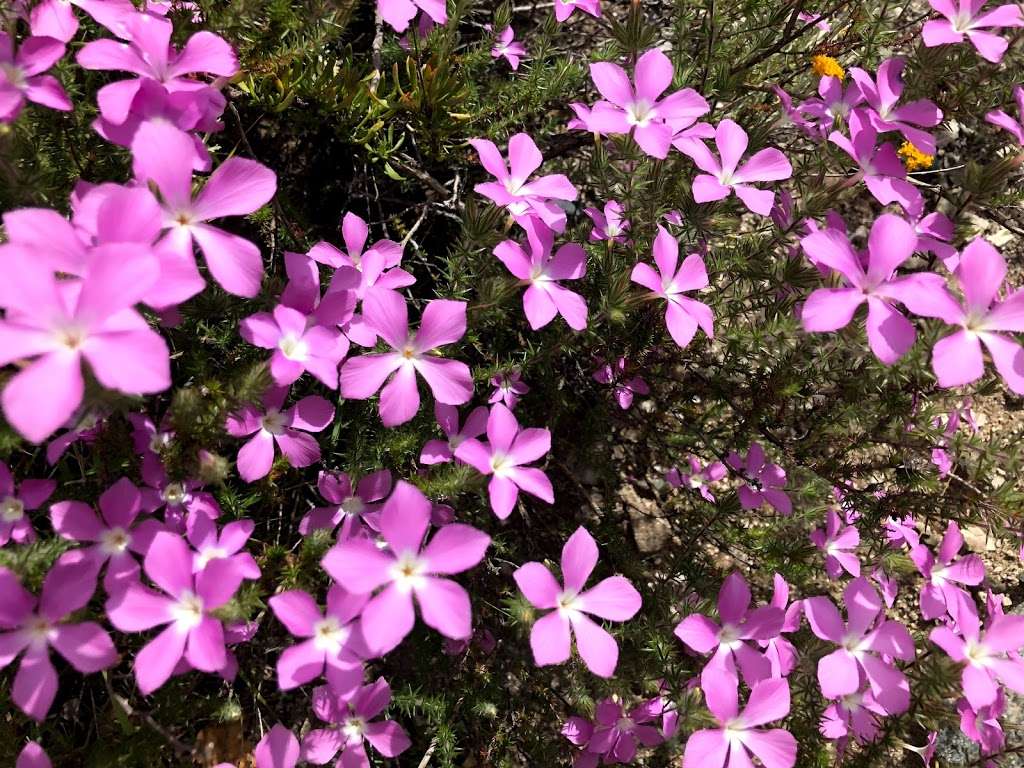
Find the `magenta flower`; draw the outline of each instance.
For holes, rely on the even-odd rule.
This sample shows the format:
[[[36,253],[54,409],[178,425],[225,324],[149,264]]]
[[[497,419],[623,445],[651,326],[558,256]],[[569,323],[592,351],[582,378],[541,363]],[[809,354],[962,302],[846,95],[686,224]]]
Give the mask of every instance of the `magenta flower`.
[[[521,429],[513,413],[500,402],[491,406],[486,428],[488,443],[483,443],[475,438],[466,439],[455,450],[456,459],[472,466],[484,475],[492,475],[488,488],[491,508],[500,519],[506,519],[514,508],[520,489],[550,504],[554,501],[553,490],[549,479],[541,469],[524,465],[538,460],[550,451],[550,431],[542,428]]]
[[[792,514],[792,503],[788,495],[782,490],[786,484],[786,473],[779,465],[768,462],[760,444],[755,442],[750,445],[747,455],[744,459],[735,451],[731,452],[727,458],[727,464],[743,478],[744,482],[738,489],[738,495],[743,509],[759,509],[765,502],[784,515]]]
[[[89,42],[77,53],[76,60],[85,69],[129,72],[137,77],[111,83],[98,90],[97,99],[103,117],[115,124],[121,124],[126,120],[135,96],[145,80],[155,80],[171,92],[194,90],[203,83],[187,76],[200,73],[230,78],[239,72],[238,60],[230,45],[222,38],[208,31],[200,31],[191,36],[179,52],[170,44],[174,25],[168,20],[145,14],[134,14],[124,21],[127,43],[105,38]]]
[[[493,253],[521,283],[528,286],[523,295],[523,308],[532,330],[536,330],[545,326],[559,313],[573,330],[580,331],[587,327],[587,307],[583,297],[563,286],[560,281],[582,279],[586,273],[586,254],[581,244],[565,243],[552,255],[554,232],[537,218],[529,217],[520,222],[527,234],[529,253],[514,240],[505,240],[494,248]]]
[[[825,698],[833,699],[856,693],[862,688],[862,675],[867,678],[876,702],[890,714],[903,713],[909,706],[909,688],[905,675],[882,656],[909,661],[916,657],[913,641],[905,626],[896,621],[886,620],[879,595],[864,576],[851,581],[843,591],[848,618],[845,623],[834,603],[828,597],[818,596],[803,599],[804,609],[814,635],[838,645],[838,649],[820,659],[818,665],[818,682]]]
[[[902,519],[891,517],[885,520],[883,524],[886,540],[891,547],[900,548],[905,545],[911,548],[916,547],[920,541],[916,520],[910,515]]]
[[[948,217],[938,211],[924,215],[923,197],[920,204],[906,210],[906,220],[910,223],[918,237],[916,249],[920,251],[933,253],[939,258],[950,272],[955,271],[959,261],[959,256],[956,250],[950,243],[954,236],[954,224]]]
[[[278,723],[262,737],[255,749],[254,755],[257,768],[295,768],[299,761],[301,754],[300,743],[292,731]],[[223,768],[222,765],[215,768]]]
[[[1017,110],[1018,119],[1015,119],[1002,110],[995,110],[988,112],[985,116],[986,121],[1010,133],[1019,145],[1024,145],[1024,124],[1020,121],[1024,120],[1024,87],[1016,86],[1013,89],[1013,95]]]
[[[81,403],[84,390],[82,362],[87,361],[94,376],[103,386],[128,394],[147,394],[162,391],[170,385],[169,352],[165,341],[151,329],[143,316],[131,308],[160,276],[157,262],[129,245],[107,245],[94,248],[88,274],[76,285],[81,286],[73,299],[66,290],[75,284],[55,278],[49,267],[39,263],[35,254],[10,245],[0,272],[5,283],[0,302],[8,311],[0,326],[0,365],[27,358],[36,358],[8,381],[1,396],[4,413],[11,425],[32,442],[39,443],[69,419]]]
[[[740,166],[748,145],[748,137],[743,128],[729,118],[720,122],[715,131],[715,141],[720,157],[716,158],[702,141],[690,141],[679,148],[688,155],[703,173],[696,176],[693,182],[693,195],[695,202],[702,203],[725,199],[734,192],[748,209],[763,216],[769,216],[774,202],[774,192],[753,186],[757,182],[777,181],[789,178],[792,174],[792,167],[783,153],[775,148],[762,149]]]
[[[152,515],[162,509],[165,526],[170,530],[181,533],[199,515],[215,521],[220,515],[221,510],[213,494],[201,490],[201,483],[194,480],[172,481],[160,461],[153,453],[143,458],[142,467],[142,478],[145,485],[141,490],[143,509]]]
[[[800,113],[809,117],[813,135],[822,139],[826,138],[834,126],[836,120],[846,120],[853,109],[864,102],[864,96],[856,82],[852,82],[844,89],[842,79],[830,76],[823,76],[819,81],[818,90],[819,98],[812,98],[804,101],[796,108]]]
[[[562,22],[568,19],[573,13],[577,9],[592,16],[597,17],[601,16],[600,0],[555,0],[554,5],[554,9],[555,17],[558,22]]]
[[[1024,26],[1019,6],[1010,3],[982,12],[987,0],[956,0],[956,6],[953,0],[928,0],[931,7],[945,18],[928,20],[922,30],[922,39],[927,47],[963,42],[965,36],[983,58],[992,63],[999,63],[1008,47],[1008,41],[988,30],[1000,28]]]
[[[375,290],[368,293],[363,303],[365,319],[393,350],[389,352],[350,357],[341,368],[340,383],[342,396],[351,399],[367,399],[381,388],[379,411],[383,425],[392,427],[409,421],[417,412],[420,402],[416,381],[417,372],[425,379],[437,402],[459,406],[472,398],[473,386],[469,368],[463,362],[439,358],[431,353],[439,347],[456,342],[464,336],[466,329],[466,302],[438,300],[430,301],[423,311],[419,329],[414,334],[409,331],[408,310],[404,297],[394,291]]]
[[[564,586],[558,583],[548,568],[539,562],[527,562],[515,571],[514,579],[528,601],[539,610],[554,609],[533,624],[530,641],[535,663],[539,666],[565,663],[571,656],[571,637],[575,636],[577,650],[589,670],[600,677],[613,677],[618,659],[618,646],[614,637],[592,620],[590,615],[611,621],[621,622],[631,619],[641,608],[641,596],[628,580],[620,576],[608,577],[587,591],[583,589],[598,560],[597,543],[582,525],[566,542],[562,551],[561,564]]]
[[[261,571],[255,560],[249,552],[243,550],[253,532],[256,524],[248,518],[227,523],[219,532],[213,520],[204,515],[197,515],[189,524],[186,536],[188,541],[195,551],[193,571],[197,573],[205,569],[215,560],[223,560],[230,564],[244,580],[258,580],[261,576]]]
[[[51,706],[58,688],[57,672],[50,659],[50,646],[76,669],[84,675],[112,667],[117,662],[117,652],[107,632],[95,622],[66,623],[67,617],[85,606],[91,597],[94,583],[86,576],[90,566],[79,563],[58,563],[52,567],[43,582],[41,595],[38,600],[21,586],[16,576],[5,568],[0,567],[0,592],[4,597],[0,604],[0,668],[5,667],[24,652],[11,689],[11,699],[27,716],[42,722]]]
[[[826,513],[825,526],[814,529],[810,535],[811,542],[825,554],[825,570],[830,579],[837,580],[844,570],[853,577],[860,577],[860,561],[855,552],[860,542],[860,535],[856,525],[846,525],[838,513],[834,508],[829,508]]]
[[[7,33],[0,33],[0,123],[12,122],[19,114],[26,101],[62,111],[71,111],[72,105],[59,81],[54,76],[43,74],[64,56],[65,43],[51,37],[35,36],[24,39],[15,54],[13,38]]]
[[[948,626],[939,626],[931,631],[929,638],[956,662],[964,664],[962,675],[963,693],[973,709],[979,710],[996,702],[1001,684],[1018,693],[1024,693],[1024,661],[1018,653],[1024,646],[1024,615],[997,615],[991,618],[986,629],[982,632],[977,611],[972,600],[960,600],[956,612],[957,632]]]
[[[420,455],[420,463],[426,465],[450,462],[455,458],[455,452],[465,440],[479,437],[485,433],[489,412],[486,407],[480,406],[474,409],[467,417],[460,429],[459,422],[458,409],[453,406],[435,403],[435,417],[445,435],[445,440],[432,439],[424,445]]]
[[[43,35],[56,38],[66,43],[72,39],[78,30],[79,23],[72,9],[76,6],[84,11],[98,23],[116,33],[125,31],[123,27],[125,19],[137,12],[129,0],[44,0],[31,8],[30,25],[33,35]]]
[[[277,386],[289,386],[307,371],[329,388],[336,389],[338,385],[338,366],[348,352],[349,342],[336,327],[330,327],[321,315],[315,320],[288,306],[280,303],[271,313],[261,312],[245,318],[240,322],[240,331],[243,338],[257,347],[274,350],[270,360],[270,372]]]
[[[402,753],[412,744],[402,725],[390,720],[374,720],[388,708],[391,697],[390,685],[381,676],[373,683],[360,687],[352,694],[343,694],[327,685],[319,687],[313,691],[313,710],[319,719],[331,725],[327,728],[311,730],[302,740],[302,757],[314,764],[327,764],[341,751],[336,765],[345,768],[369,768],[371,764],[367,756],[364,743],[368,742],[375,750],[385,757],[394,757]]]
[[[234,437],[254,436],[239,450],[237,461],[240,476],[248,483],[267,476],[273,463],[275,442],[292,467],[306,467],[320,460],[320,448],[315,438],[306,433],[323,431],[334,419],[334,408],[330,402],[319,396],[308,396],[301,399],[290,408],[281,410],[288,393],[288,387],[272,387],[263,397],[263,411],[252,405],[245,406],[239,413],[228,418],[225,429]]]
[[[455,639],[469,638],[472,632],[469,595],[463,587],[444,576],[468,570],[482,561],[491,538],[475,528],[454,522],[441,528],[424,547],[423,540],[430,523],[431,503],[419,490],[405,481],[399,481],[380,513],[380,532],[389,549],[383,551],[374,542],[363,539],[351,539],[337,543],[323,559],[323,567],[331,577],[356,594],[368,594],[379,589],[362,610],[362,629],[369,651],[381,656],[397,646],[412,629],[415,622],[413,596],[420,607],[422,620],[445,636]]]
[[[740,713],[738,698],[738,679],[722,669],[706,668],[701,676],[701,687],[708,708],[719,724],[720,728],[699,730],[692,733],[686,743],[683,760],[683,768],[719,768],[751,765],[751,755],[756,756],[762,764],[770,768],[791,768],[796,761],[797,742],[788,731],[781,729],[764,729],[758,727],[785,718],[790,709],[790,693],[788,681],[781,679],[764,680],[753,685],[745,708]]]
[[[771,663],[755,646],[752,641],[766,641],[778,636],[782,629],[784,618],[784,611],[773,604],[750,609],[751,593],[745,580],[739,572],[733,572],[725,580],[718,594],[718,612],[721,625],[701,614],[690,614],[676,626],[674,633],[687,647],[699,654],[713,653],[709,666],[720,667],[735,676],[739,670],[748,686],[771,676]]]
[[[777,573],[773,575],[773,594],[769,604],[784,612],[784,619],[779,634],[766,640],[758,640],[759,644],[764,648],[764,655],[769,660],[772,678],[787,677],[795,667],[799,655],[794,645],[783,635],[799,630],[803,615],[803,604],[801,599],[789,603],[790,589],[789,585],[781,575]]]
[[[362,477],[354,486],[348,474],[340,472],[319,472],[317,489],[330,506],[314,507],[300,522],[298,531],[305,536],[316,530],[334,531],[340,525],[337,536],[341,540],[361,536],[363,521],[376,531],[378,527],[379,502],[387,497],[392,487],[392,476],[389,470],[380,470]]]
[[[657,726],[648,724],[658,720],[663,715],[664,703],[659,697],[642,702],[627,712],[619,701],[609,698],[598,703],[595,712],[595,723],[585,750],[594,756],[602,755],[604,764],[631,763],[636,754],[638,744],[648,747],[658,746],[665,740]]]
[[[671,85],[674,74],[672,63],[662,51],[652,48],[637,59],[634,74],[635,88],[622,66],[609,62],[598,62],[590,65],[591,78],[604,99],[594,104],[587,127],[601,134],[630,134],[644,152],[653,157],[666,159],[676,131],[669,121],[692,120],[708,112],[709,106],[702,96],[690,88],[676,91],[661,99],[661,95]]]
[[[620,357],[614,366],[599,359],[599,366],[592,374],[592,379],[598,383],[612,385],[615,398],[620,408],[626,410],[630,408],[636,394],[643,395],[648,395],[650,391],[646,381],[638,375],[630,376],[627,369],[628,363],[625,357]]]
[[[894,302],[901,302],[914,312],[928,312],[935,302],[934,295],[945,293],[945,279],[938,275],[926,272],[895,278],[896,269],[914,254],[918,238],[912,227],[904,220],[892,214],[882,214],[872,226],[868,242],[867,269],[844,234],[833,230],[818,231],[803,238],[801,245],[812,260],[830,267],[844,277],[844,287],[816,289],[806,300],[800,313],[804,329],[813,332],[831,332],[848,325],[860,304],[868,304],[866,328],[869,345],[877,358],[888,366],[900,359],[914,343],[917,334],[909,320],[894,308]]]
[[[1024,304],[1024,290],[1013,291],[1004,300],[996,300],[1006,275],[1006,264],[999,251],[982,238],[976,238],[962,251],[955,275],[964,301],[962,306],[947,292],[936,295],[934,305],[916,310],[920,314],[940,318],[950,325],[959,326],[960,330],[939,340],[933,348],[932,365],[940,387],[952,387],[971,383],[984,375],[983,343],[1004,382],[1015,393],[1024,395],[1024,353],[1020,344],[1009,333],[1024,331],[1021,309]]]
[[[985,579],[985,564],[976,553],[957,557],[964,544],[964,540],[956,521],[949,521],[947,529],[935,554],[924,544],[918,544],[910,550],[910,557],[925,580],[920,590],[920,607],[923,618],[930,620],[942,618],[949,612],[952,616],[961,600],[969,600],[969,594],[958,585],[977,586]]]
[[[923,99],[898,105],[904,87],[902,75],[906,62],[903,58],[895,57],[884,60],[878,67],[877,81],[861,68],[850,68],[850,77],[857,85],[864,99],[871,108],[865,110],[872,125],[879,133],[897,131],[924,154],[934,155],[936,150],[935,137],[921,128],[932,128],[941,122],[942,112],[931,100]]]
[[[960,716],[960,727],[963,734],[980,746],[982,755],[993,755],[1003,751],[1005,744],[1005,736],[999,719],[1006,711],[1006,696],[1001,688],[997,693],[996,700],[990,705],[982,707],[976,711],[964,697],[957,701],[957,710]],[[994,762],[988,761],[985,766],[995,766]]]
[[[370,288],[375,287],[397,290],[415,283],[415,277],[399,267],[403,254],[401,244],[388,239],[378,240],[367,248],[366,244],[369,236],[369,228],[364,219],[349,211],[343,218],[341,230],[346,249],[343,251],[325,241],[318,242],[309,251],[308,258],[336,270],[327,294],[332,293],[344,287],[341,282],[348,279],[344,274],[339,274],[344,266],[353,269],[359,273],[358,285],[355,289],[358,298],[362,299]],[[319,290],[319,276],[313,290]],[[311,311],[297,306],[302,311]]]
[[[36,741],[29,741],[19,754],[14,768],[52,768],[52,764],[48,756],[41,746]]]
[[[386,22],[397,32],[404,32],[419,11],[423,12],[431,21],[439,25],[447,24],[447,13],[445,0],[377,0],[377,6],[382,18]]]
[[[493,376],[489,382],[496,388],[490,395],[488,401],[492,405],[502,401],[509,409],[514,410],[521,396],[527,394],[531,388],[521,380],[521,372],[517,370],[511,370]]]
[[[197,243],[215,280],[228,292],[242,297],[252,297],[258,293],[263,273],[262,258],[258,247],[250,241],[210,225],[209,221],[227,216],[242,216],[256,211],[272,198],[276,190],[276,176],[269,168],[253,160],[237,157],[226,160],[212,173],[199,193],[192,198],[192,172],[195,151],[191,137],[169,123],[147,122],[140,126],[132,143],[133,168],[136,179],[142,184],[152,183],[161,192],[164,227],[169,230],[165,245],[181,260],[193,259],[193,242]]]
[[[665,478],[666,482],[673,487],[679,487],[683,486],[698,491],[703,498],[712,503],[716,501],[709,487],[724,478],[727,474],[727,469],[722,462],[716,460],[704,466],[699,458],[691,454],[687,460],[690,469],[689,473],[682,473],[679,469],[674,467],[667,472]]]
[[[510,138],[508,146],[508,166],[494,143],[484,139],[474,139],[469,142],[477,151],[482,165],[497,181],[478,184],[473,189],[499,206],[505,207],[516,220],[522,222],[532,214],[540,219],[557,233],[565,230],[566,212],[551,199],[569,201],[577,199],[578,191],[564,174],[545,175],[531,180],[530,176],[543,163],[543,158],[532,138],[527,133],[519,133]]]
[[[92,542],[92,546],[66,554],[65,559],[71,554],[92,566],[93,584],[101,568],[105,565],[104,589],[111,594],[138,580],[139,566],[136,556],[144,556],[155,535],[165,529],[154,519],[137,520],[142,508],[142,497],[138,488],[127,478],[122,478],[101,494],[99,500],[99,516],[88,504],[78,501],[63,501],[53,504],[50,509],[50,516],[54,529],[62,538],[79,542]]]
[[[278,683],[281,690],[289,690],[305,684],[321,676],[325,672],[330,685],[338,694],[347,694],[355,690],[362,682],[364,673],[362,659],[370,653],[364,647],[356,620],[370,596],[351,594],[338,585],[333,585],[328,592],[326,611],[322,613],[312,596],[302,590],[293,590],[270,597],[269,604],[274,613],[293,636],[306,639],[285,649],[277,660]]]
[[[142,632],[158,626],[168,625],[136,654],[133,665],[139,691],[148,696],[167,681],[183,657],[192,668],[207,672],[217,672],[227,664],[223,624],[212,613],[233,599],[243,576],[229,561],[222,559],[213,560],[201,572],[193,573],[193,553],[184,539],[170,532],[160,532],[154,538],[145,556],[143,568],[147,576],[165,595],[152,590],[135,581],[107,600],[106,611],[112,624],[121,632]]]
[[[885,205],[897,202],[907,210],[921,205],[921,194],[906,178],[906,169],[890,142],[876,147],[878,132],[860,110],[854,110],[849,117],[848,123],[851,139],[836,131],[830,133],[828,139],[852,158],[859,167],[859,171],[845,182],[851,186],[862,179],[869,191],[880,204]]]
[[[594,222],[589,237],[590,241],[603,241],[610,240],[614,242],[623,243],[627,241],[627,233],[630,227],[630,222],[626,219],[623,206],[615,200],[610,200],[605,205],[603,211],[597,208],[591,207],[584,208],[584,213]]]
[[[519,66],[521,57],[526,57],[526,50],[522,43],[514,41],[514,32],[511,26],[507,26],[497,35],[491,51],[492,58],[505,58],[513,71],[517,71]]]
[[[825,738],[839,741],[851,738],[860,743],[874,742],[881,730],[881,720],[889,713],[876,702],[870,689],[867,688],[832,701],[823,713],[818,729]]]
[[[36,535],[27,512],[39,509],[53,493],[56,488],[56,481],[52,480],[30,479],[22,480],[17,485],[6,463],[0,460],[0,547],[6,546],[8,542],[13,541],[18,544],[27,544],[36,540]]]
[[[648,263],[636,263],[631,274],[631,280],[651,290],[654,297],[667,299],[665,319],[669,333],[678,346],[685,348],[692,340],[699,326],[709,338],[713,338],[713,312],[706,304],[682,295],[684,292],[699,290],[709,285],[703,258],[698,254],[689,254],[677,270],[679,251],[678,241],[660,224],[653,248],[654,260],[658,269],[657,273]]]

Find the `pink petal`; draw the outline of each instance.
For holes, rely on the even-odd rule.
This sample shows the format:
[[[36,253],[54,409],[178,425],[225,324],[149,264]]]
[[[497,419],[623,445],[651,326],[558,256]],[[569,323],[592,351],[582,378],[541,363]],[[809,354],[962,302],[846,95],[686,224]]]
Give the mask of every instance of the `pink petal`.
[[[586,529],[581,526],[570,537],[563,546],[561,561],[563,577],[566,589],[577,593],[581,591],[597,563],[598,551],[596,542]]]
[[[67,421],[81,402],[84,388],[78,355],[51,353],[40,358],[9,380],[0,396],[5,416],[10,424],[27,439],[35,443],[41,442]]]
[[[58,689],[58,679],[56,671],[49,658],[47,648],[28,650],[23,657],[11,689],[11,699],[23,712],[33,719],[40,722],[44,719],[52,704]]]
[[[860,677],[857,662],[845,649],[841,648],[820,659],[818,665],[818,679],[822,694],[827,698],[834,698],[856,692],[860,686]]]
[[[674,633],[682,642],[697,653],[708,653],[719,645],[718,635],[721,628],[709,618],[700,614],[691,614],[683,619],[675,628]]]
[[[938,340],[933,349],[932,366],[941,387],[954,387],[977,380],[984,374],[984,362],[978,337],[964,330],[962,330]]]
[[[465,589],[454,581],[427,577],[414,589],[424,622],[447,637],[455,639],[469,638],[472,634],[470,598]],[[452,526],[446,526],[442,531],[446,530]]]
[[[242,446],[238,454],[236,462],[240,477],[247,482],[252,482],[266,476],[270,471],[274,457],[274,441],[270,434],[261,430]]]
[[[144,695],[148,695],[162,686],[170,677],[185,651],[186,642],[189,636],[172,623],[136,654],[133,666],[139,690]]]
[[[257,745],[255,751],[256,768],[294,768],[298,763],[301,752],[298,740],[292,732],[280,724],[276,724],[260,741]]]
[[[514,572],[513,576],[519,588],[530,603],[539,609],[550,609],[556,606],[558,595],[562,590],[561,586],[547,568],[539,562],[527,562]]]
[[[144,559],[144,569],[148,577],[165,592],[176,598],[186,591],[191,591],[194,586],[192,571],[192,552],[185,540],[180,536],[167,532],[160,532],[154,538]]]
[[[314,625],[323,618],[320,608],[309,594],[301,590],[291,590],[272,596],[268,602],[275,615],[285,626],[291,634],[300,637],[312,637],[314,633]]]
[[[315,639],[310,639],[285,649],[278,658],[276,668],[279,688],[283,691],[293,689],[311,681],[320,676],[324,671],[325,651],[317,649]]]
[[[686,742],[683,759],[683,768],[721,768],[725,765],[730,746],[730,742],[723,730],[700,730],[692,733]]]
[[[263,275],[263,263],[259,248],[250,241],[212,226],[204,224],[199,224],[189,227],[191,232],[204,256],[207,266],[217,283],[226,291],[235,295],[248,298],[255,296],[259,291]]]
[[[599,62],[590,64],[590,76],[601,95],[610,102],[624,108],[634,100],[633,89],[628,76],[622,68],[615,64],[608,62]]]
[[[797,751],[797,742],[791,733],[782,729],[774,729],[769,731],[746,730],[742,732],[741,738],[744,745],[759,758],[764,768],[792,768],[796,761]]]
[[[454,523],[441,528],[423,550],[421,556],[428,564],[429,572],[436,574],[453,574],[468,570],[478,564],[483,558],[491,540],[488,535],[468,525]]]
[[[368,602],[363,612],[361,621],[364,635],[368,647],[375,655],[383,655],[397,646],[411,631],[415,623],[415,616],[411,593],[404,592],[392,585],[385,589]]]
[[[531,631],[530,643],[535,663],[539,666],[562,663],[568,660],[571,654],[571,645],[570,626],[568,620],[558,611],[554,611],[535,621]]]
[[[323,568],[336,581],[352,592],[361,593],[368,593],[391,580],[390,570],[395,561],[394,557],[382,551],[371,541],[360,539],[354,539],[339,543],[327,552],[322,561]]]
[[[745,727],[755,727],[783,719],[790,711],[790,691],[788,682],[783,679],[774,679],[760,682],[753,685],[746,706],[743,711],[742,718]]]
[[[633,617],[640,609],[642,600],[639,593],[628,580],[620,576],[605,578],[592,588],[579,595],[580,610],[607,620],[616,621],[625,621]]]

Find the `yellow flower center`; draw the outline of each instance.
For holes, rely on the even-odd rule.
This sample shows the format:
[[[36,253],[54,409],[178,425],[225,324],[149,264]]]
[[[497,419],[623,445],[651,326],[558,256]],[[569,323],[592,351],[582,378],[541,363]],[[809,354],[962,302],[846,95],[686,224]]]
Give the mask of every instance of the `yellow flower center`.
[[[920,150],[909,141],[904,141],[898,149],[898,153],[903,159],[908,172],[929,168],[933,165],[934,159],[933,155],[926,154]]]
[[[845,71],[836,59],[825,55],[816,55],[811,58],[812,67],[815,73],[822,77],[829,76],[836,77],[840,80],[845,79]]]

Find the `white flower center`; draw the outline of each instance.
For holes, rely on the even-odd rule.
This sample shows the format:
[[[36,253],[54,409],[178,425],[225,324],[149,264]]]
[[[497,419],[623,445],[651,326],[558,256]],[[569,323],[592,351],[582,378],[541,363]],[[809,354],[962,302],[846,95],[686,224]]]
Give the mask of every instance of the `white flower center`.
[[[337,654],[347,640],[350,633],[346,627],[342,627],[335,617],[328,616],[314,624],[313,632],[314,646],[319,650]]]
[[[616,729],[622,732],[630,732],[634,729],[636,725],[632,719],[627,716],[623,716],[616,722]]]
[[[272,434],[278,435],[283,433],[286,421],[285,417],[281,412],[276,409],[269,409],[262,418],[261,423],[264,430]]]
[[[860,709],[863,698],[862,693],[856,692],[841,697],[841,704],[844,709],[851,712]]]
[[[342,731],[346,737],[350,739],[354,737],[362,738],[366,725],[365,719],[358,717],[352,717],[345,721]]]
[[[28,620],[24,626],[23,629],[31,644],[35,645],[47,643],[52,635],[54,628],[51,622],[41,616],[37,615]]]
[[[362,499],[357,496],[351,496],[345,499],[344,499],[340,506],[341,511],[346,515],[351,517],[359,515],[365,510],[365,505]]]
[[[0,504],[0,518],[3,522],[12,523],[21,520],[24,516],[24,504],[20,499],[10,496],[6,496]]]
[[[105,531],[101,534],[100,543],[101,549],[105,554],[113,556],[124,553],[130,544],[132,539],[130,533],[121,527],[114,527]]]
[[[395,584],[401,592],[407,593],[422,586],[424,580],[423,575],[426,569],[426,564],[414,553],[409,550],[400,555],[391,568],[391,576]]]
[[[278,347],[287,359],[295,361],[301,361],[307,359],[309,350],[307,343],[300,338],[296,338],[294,335],[288,334],[283,337],[279,340]]]
[[[986,666],[990,655],[989,650],[983,645],[972,639],[968,639],[965,643],[964,654],[968,661],[975,666]]]
[[[11,85],[18,90],[24,90],[27,84],[27,80],[21,69],[9,63],[0,63],[0,71],[4,74]]]
[[[216,546],[206,548],[199,553],[197,560],[197,564],[200,570],[204,569],[212,560],[222,559],[226,558],[228,553],[222,547]]]
[[[171,434],[166,432],[155,432],[150,439],[149,444],[149,450],[155,453],[158,453],[171,442],[172,438]]]
[[[566,590],[558,595],[556,602],[557,609],[560,614],[567,618],[572,616],[580,610],[580,602],[578,594],[571,590]]]
[[[731,645],[739,641],[740,637],[739,629],[734,625],[728,623],[723,625],[718,634],[718,637],[720,644],[727,646]]]
[[[526,180],[510,177],[503,183],[508,193],[514,196],[519,196],[524,185],[525,187]]]
[[[644,127],[652,120],[656,113],[653,105],[643,99],[630,103],[626,108],[626,115],[627,123],[634,126]]]
[[[180,504],[185,500],[187,495],[184,486],[180,483],[170,483],[164,489],[161,494],[162,499],[168,504],[172,506],[176,506]]]
[[[171,609],[171,613],[180,631],[188,631],[198,626],[202,622],[204,615],[204,606],[201,597],[186,589],[181,595],[178,601]]]
[[[58,345],[63,347],[70,351],[78,351],[89,336],[85,329],[75,326],[66,326],[55,331],[56,339]]]
[[[495,453],[491,458],[491,467],[495,476],[502,477],[506,476],[512,468],[509,464],[509,459],[506,455],[499,453]]]

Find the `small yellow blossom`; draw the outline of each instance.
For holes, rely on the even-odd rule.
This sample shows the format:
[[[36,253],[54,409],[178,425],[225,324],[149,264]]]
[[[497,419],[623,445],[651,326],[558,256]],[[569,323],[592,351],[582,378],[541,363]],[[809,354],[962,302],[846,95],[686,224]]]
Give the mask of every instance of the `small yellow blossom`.
[[[933,155],[926,154],[920,150],[909,141],[904,141],[898,149],[898,154],[903,158],[908,172],[912,172],[929,168],[933,165],[934,159]]]
[[[842,81],[845,76],[845,71],[836,59],[823,55],[816,55],[811,58],[812,67],[815,73],[822,77],[829,76],[836,77]]]

